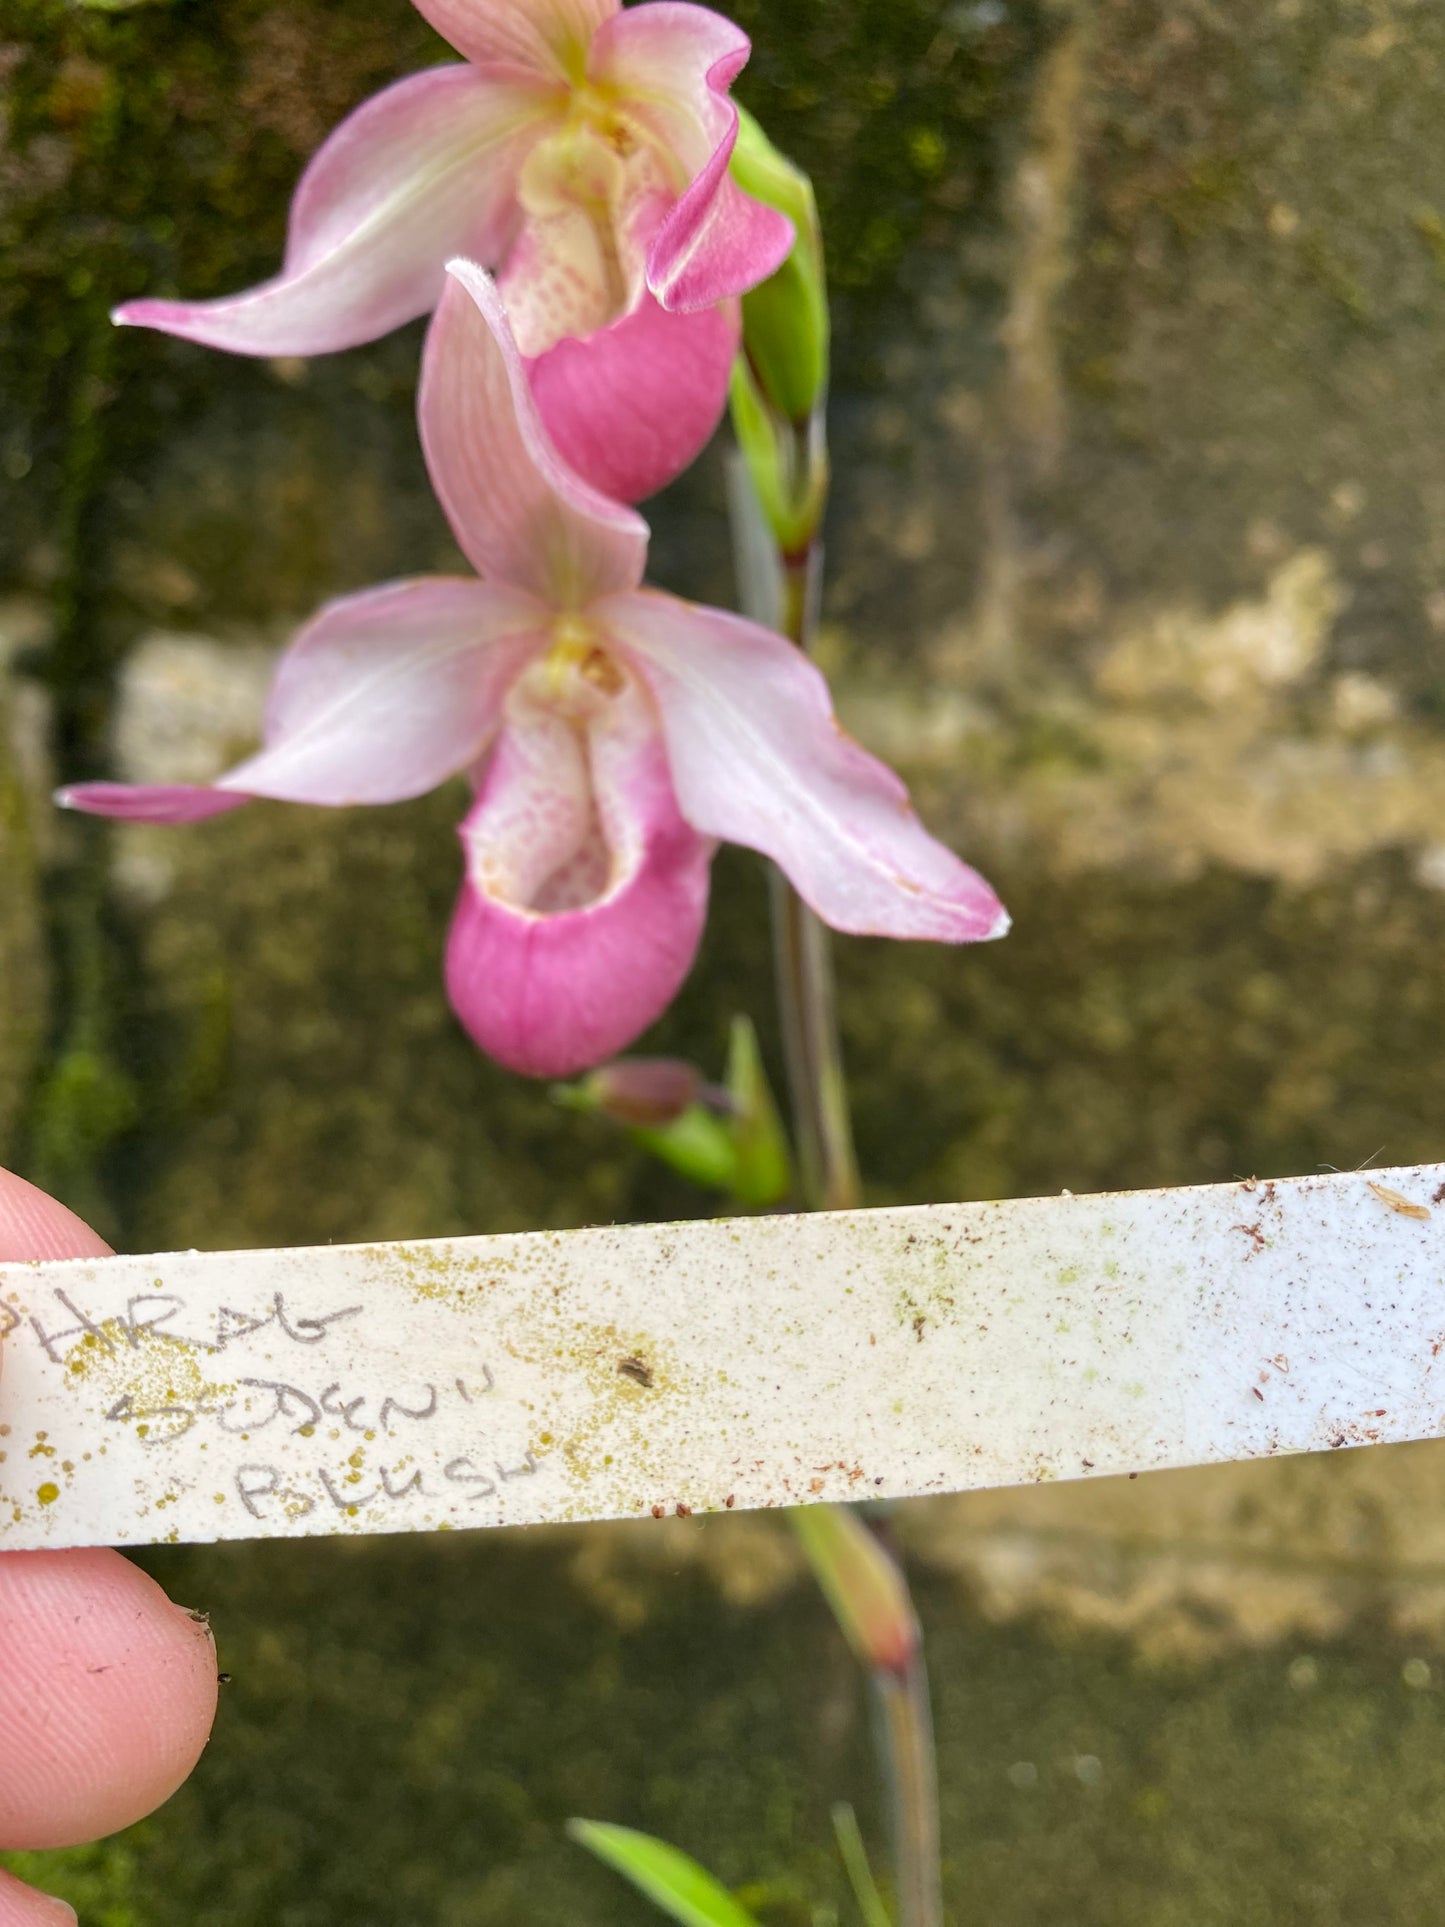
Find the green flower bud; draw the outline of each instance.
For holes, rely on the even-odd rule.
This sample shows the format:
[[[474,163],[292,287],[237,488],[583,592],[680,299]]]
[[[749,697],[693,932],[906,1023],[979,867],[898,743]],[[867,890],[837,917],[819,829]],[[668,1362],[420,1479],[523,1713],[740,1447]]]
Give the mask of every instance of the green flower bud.
[[[743,297],[743,352],[762,396],[783,420],[798,427],[808,422],[825,398],[829,371],[830,325],[822,240],[813,188],[809,178],[775,148],[754,118],[740,109],[740,132],[732,163],[733,178],[747,194],[785,214],[793,223],[796,238],[791,254],[773,276]]]
[[[804,554],[822,522],[828,489],[829,471],[821,412],[799,427],[781,418],[766,399],[744,354],[734,362],[730,388],[730,410],[735,435],[769,534],[785,558]]]

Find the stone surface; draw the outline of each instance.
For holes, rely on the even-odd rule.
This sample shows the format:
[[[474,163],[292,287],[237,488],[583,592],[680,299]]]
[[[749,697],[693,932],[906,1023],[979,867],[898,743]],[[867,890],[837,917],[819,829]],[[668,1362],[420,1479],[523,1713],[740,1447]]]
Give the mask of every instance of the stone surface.
[[[743,0],[756,51],[745,95],[818,178],[837,294],[836,476],[825,647],[851,725],[908,770],[925,813],[994,878],[1017,917],[1007,945],[965,955],[853,943],[840,951],[841,998],[870,1193],[878,1202],[1207,1180],[1438,1156],[1445,1132],[1437,1043],[1445,1022],[1445,159],[1437,136],[1445,15],[1420,0]],[[366,91],[442,52],[404,0],[236,0],[105,8],[15,0],[3,24],[0,177],[0,592],[45,611],[21,700],[27,786],[175,753],[221,758],[253,719],[257,662],[325,595],[454,559],[423,482],[410,418],[418,332],[311,366],[242,363],[105,324],[118,297],[240,287],[274,265],[295,172],[327,127]],[[771,1919],[799,1921],[802,1887],[841,1899],[826,1840],[829,1797],[869,1798],[852,1680],[776,1535],[738,1525],[486,1545],[166,1556],[156,1569],[216,1615],[238,1684],[196,1785],[150,1829],[69,1869],[100,1921],[472,1924],[543,1911],[622,1918],[628,1899],[557,1852],[557,1823],[578,1807],[668,1830],[733,1878],[774,1877]],[[1001,1923],[1406,1922],[1431,1917],[1439,1867],[1438,1449],[1073,1491],[1057,1487],[910,1516],[935,1656],[955,1905]],[[15,817],[17,759],[0,756],[0,1144],[132,1246],[490,1230],[707,1208],[636,1155],[475,1058],[449,1018],[437,981],[461,795],[365,814],[258,809],[169,837]],[[733,1009],[755,1012],[774,1061],[761,878],[750,858],[726,858],[702,966],[653,1042],[717,1066]],[[655,579],[718,600],[731,593],[720,475],[709,461],[653,507]],[[39,857],[50,949],[42,974],[32,876]]]

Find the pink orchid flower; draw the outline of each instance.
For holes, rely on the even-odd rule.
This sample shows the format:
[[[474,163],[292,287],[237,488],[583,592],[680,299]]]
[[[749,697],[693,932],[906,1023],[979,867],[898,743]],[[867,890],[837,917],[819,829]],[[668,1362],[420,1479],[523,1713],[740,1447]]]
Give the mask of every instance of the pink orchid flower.
[[[739,119],[727,91],[751,51],[746,35],[707,8],[665,0],[620,11],[620,0],[414,0],[420,11],[467,59],[408,77],[367,101],[333,132],[306,169],[293,201],[284,269],[276,279],[234,296],[198,304],[144,299],[119,308],[114,318],[242,354],[311,356],[369,342],[435,307],[448,259],[461,254],[495,269],[545,424],[565,460],[602,493],[631,502],[655,491],[691,463],[718,424],[739,339],[737,296],[766,279],[789,254],[793,229],[784,216],[744,195],[728,175]]]
[[[260,752],[206,788],[85,784],[60,793],[69,807],[146,822],[193,821],[262,797],[339,807],[410,799],[467,770],[476,799],[461,828],[466,870],[446,957],[447,990],[463,1024],[483,1050],[523,1074],[567,1076],[619,1054],[666,1008],[689,971],[704,927],[711,857],[720,838],[770,855],[828,924],[847,932],[964,942],[1002,936],[1009,922],[988,884],[923,830],[897,777],[839,730],[821,673],[784,638],[743,619],[641,587],[649,529],[636,513],[597,494],[564,465],[546,437],[496,287],[478,266],[455,261],[427,342],[418,412],[432,483],[479,580],[423,577],[332,602],[295,640],[278,668]]]

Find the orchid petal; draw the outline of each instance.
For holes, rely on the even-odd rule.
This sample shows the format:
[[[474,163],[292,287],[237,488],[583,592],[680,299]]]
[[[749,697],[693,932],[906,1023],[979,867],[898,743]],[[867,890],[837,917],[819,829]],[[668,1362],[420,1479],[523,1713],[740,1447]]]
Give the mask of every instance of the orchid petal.
[[[587,77],[595,87],[618,101],[621,109],[657,146],[673,155],[689,179],[700,173],[737,120],[736,109],[726,96],[728,88],[747,63],[752,47],[746,34],[722,15],[684,0],[655,0],[617,13],[599,29],[592,46]]]
[[[418,10],[455,49],[481,65],[505,65],[554,78],[571,79],[584,68],[587,49],[599,25],[616,11],[621,0],[414,0]]]
[[[530,590],[560,609],[581,609],[597,594],[635,586],[641,579],[648,541],[647,525],[635,513],[597,493],[564,464],[546,436],[497,290],[489,276],[469,262],[450,263],[447,284],[428,335],[419,402],[421,433],[432,481],[460,545],[479,572],[493,581]]]
[[[309,164],[293,200],[285,265],[280,277],[237,295],[207,302],[136,301],[117,310],[114,318],[241,354],[311,356],[371,341],[433,308],[443,285],[443,263],[454,253],[496,262],[507,251],[520,217],[514,194],[523,151],[557,107],[556,91],[482,74],[465,65],[437,68],[402,80],[364,103],[336,129]]]
[[[268,704],[264,749],[218,781],[228,791],[331,806],[387,803],[419,796],[471,764],[494,735],[506,689],[531,657],[545,647],[549,614],[525,594],[464,579],[424,578],[382,587],[331,603],[297,638],[280,665]]]
[[[229,795],[205,786],[171,785],[132,785],[109,782],[92,782],[68,786],[57,791],[54,800],[62,807],[88,814],[142,823],[176,825],[200,821],[244,806],[251,799],[247,796]]]
[[[690,466],[712,435],[726,407],[730,374],[741,332],[735,304],[727,303],[690,315],[668,315],[647,295],[639,310],[585,341],[566,340],[527,365],[530,383],[543,423],[562,458],[593,487],[617,501],[637,501],[657,491]]]
[[[778,863],[810,906],[833,928],[853,933],[959,942],[1003,936],[1009,919],[986,882],[922,829],[899,778],[845,735],[835,721],[825,680],[805,656],[780,636],[740,618],[649,591],[604,599],[591,618],[645,679],[658,706],[680,808],[695,830],[758,850]]]
[[[781,266],[793,246],[794,228],[784,215],[742,193],[727,172],[738,135],[738,114],[726,93],[751,53],[747,36],[717,13],[681,0],[658,0],[616,15],[597,32],[589,74],[595,83],[617,93],[626,116],[678,159],[690,183],[652,242],[648,262],[648,285],[666,309],[684,311],[703,308],[756,286]]]
[[[677,312],[692,312],[756,287],[778,270],[788,258],[794,243],[794,227],[787,217],[744,194],[727,173],[737,133],[735,128],[670,214],[655,240],[648,261],[648,285],[664,307]]]
[[[516,1071],[533,1076],[569,1076],[623,1052],[665,1009],[691,968],[705,920],[712,844],[692,831],[678,813],[664,747],[648,699],[634,684],[615,697],[584,732],[545,704],[513,700],[474,808],[461,829],[468,868],[448,945],[446,972],[449,996],[465,1028],[483,1050]]]
[[[332,806],[394,802],[420,795],[474,762],[494,736],[505,692],[530,659],[546,646],[548,613],[526,595],[465,580],[426,578],[382,587],[331,603],[302,631],[283,658],[269,697],[262,750],[205,787],[84,784],[59,793],[59,802],[92,813],[166,824],[199,820],[257,797]]]

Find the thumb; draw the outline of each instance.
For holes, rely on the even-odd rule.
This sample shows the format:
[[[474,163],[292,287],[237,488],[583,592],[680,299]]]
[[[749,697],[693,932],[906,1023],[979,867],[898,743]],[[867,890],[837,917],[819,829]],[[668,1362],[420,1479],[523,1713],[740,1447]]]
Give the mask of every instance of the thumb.
[[[63,1205],[18,1176],[0,1168],[0,1262],[40,1260],[110,1255],[111,1247]]]
[[[0,1848],[44,1848],[90,1840],[129,1825],[168,1798],[192,1769],[205,1743],[216,1706],[215,1652],[206,1628],[168,1600],[154,1581],[116,1553],[102,1550],[4,1552],[0,1526]],[[110,1247],[66,1208],[17,1176],[0,1170],[0,1262],[105,1256]],[[0,1927],[42,1927],[66,1917],[56,1904],[0,1875]]]

